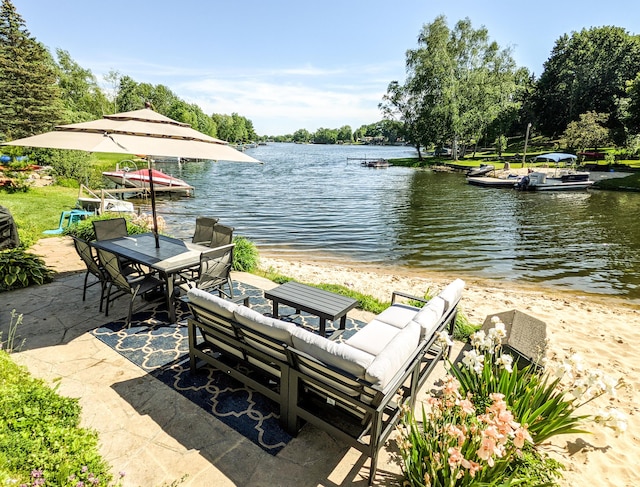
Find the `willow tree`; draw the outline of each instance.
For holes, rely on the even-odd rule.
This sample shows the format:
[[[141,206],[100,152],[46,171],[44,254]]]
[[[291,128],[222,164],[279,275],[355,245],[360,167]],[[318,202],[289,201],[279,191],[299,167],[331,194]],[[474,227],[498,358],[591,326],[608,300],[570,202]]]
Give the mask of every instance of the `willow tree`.
[[[22,18],[9,0],[3,0],[0,9],[0,139],[8,140],[35,134],[49,130],[61,119],[61,103],[54,62],[46,48],[30,35]]]
[[[381,107],[387,116],[398,116],[406,125],[415,146],[416,140],[424,147],[434,144],[439,145],[448,142],[454,144],[454,158],[457,158],[457,148],[480,138],[490,123],[515,104],[514,97],[517,88],[516,79],[516,66],[509,49],[501,49],[496,42],[491,42],[486,28],[473,29],[469,18],[459,21],[453,29],[448,28],[446,17],[440,15],[430,24],[424,25],[418,37],[418,48],[406,52],[406,64],[407,78],[403,86],[394,81],[390,84]]]

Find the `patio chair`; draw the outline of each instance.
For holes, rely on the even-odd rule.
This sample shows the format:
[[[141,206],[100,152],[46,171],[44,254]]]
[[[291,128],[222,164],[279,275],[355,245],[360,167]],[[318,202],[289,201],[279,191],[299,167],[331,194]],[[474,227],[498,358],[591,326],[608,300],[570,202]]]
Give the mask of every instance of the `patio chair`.
[[[210,246],[213,248],[215,248],[231,244],[233,240],[233,234],[234,228],[222,224],[216,223],[213,229],[213,233]]]
[[[192,238],[192,243],[210,246],[213,236],[214,227],[218,220],[218,218],[214,218],[208,217],[200,216],[196,218],[196,225],[193,237]]]
[[[93,226],[96,240],[105,240],[128,236],[128,232],[126,220],[125,218],[113,218],[115,219],[101,220],[93,220]],[[131,275],[135,274],[142,275],[146,273],[140,266],[140,265],[126,258],[118,257],[123,267],[123,269],[126,275]]]
[[[127,236],[128,234],[127,226],[125,218],[113,218],[115,219],[101,220],[94,220],[93,224],[96,240],[104,240]]]
[[[235,244],[228,244],[201,253],[200,258],[200,265],[198,275],[196,279],[183,278],[181,281],[176,281],[176,290],[187,291],[193,288],[197,288],[211,292],[217,291],[220,297],[225,296],[231,299],[233,298],[233,284],[230,275],[232,269],[233,259],[233,251]],[[223,289],[226,285],[228,288],[228,293]]]
[[[108,316],[109,308],[110,303],[119,297],[127,294],[131,296],[126,326],[130,326],[135,298],[154,290],[162,289],[165,284],[163,280],[157,278],[151,274],[138,275],[134,277],[127,276],[120,261],[116,255],[103,249],[98,249],[99,260],[109,276],[109,283],[107,291],[105,311],[105,316]],[[120,293],[113,296],[111,294],[114,285]]]
[[[87,268],[84,280],[83,293],[82,299],[84,303],[86,299],[86,290],[91,287],[97,284],[101,285],[100,304],[99,310],[102,311],[105,294],[109,277],[106,271],[101,265],[91,246],[87,242],[76,237],[72,237],[76,251],[84,263]],[[97,281],[88,284],[88,279],[89,275],[92,275],[98,279]]]

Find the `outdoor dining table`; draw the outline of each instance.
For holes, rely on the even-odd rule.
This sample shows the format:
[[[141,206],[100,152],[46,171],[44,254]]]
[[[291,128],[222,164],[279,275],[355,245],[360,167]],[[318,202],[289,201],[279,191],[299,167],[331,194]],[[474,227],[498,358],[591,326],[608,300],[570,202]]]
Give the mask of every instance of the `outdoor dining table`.
[[[155,270],[165,282],[167,305],[171,324],[176,322],[176,314],[173,296],[174,290],[174,276],[181,271],[199,266],[200,262],[200,255],[203,251],[212,250],[208,247],[161,235],[159,237],[159,247],[156,246],[154,233],[146,233],[110,239],[90,242],[95,249],[102,249],[129,260]]]

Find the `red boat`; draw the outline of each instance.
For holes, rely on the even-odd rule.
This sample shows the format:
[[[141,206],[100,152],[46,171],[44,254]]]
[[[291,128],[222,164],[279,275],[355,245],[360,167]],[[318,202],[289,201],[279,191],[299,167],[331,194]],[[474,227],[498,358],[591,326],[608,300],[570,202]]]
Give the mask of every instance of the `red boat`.
[[[103,176],[115,183],[116,185],[128,188],[133,188],[148,189],[150,185],[149,178],[149,169],[141,169],[132,171],[121,170],[102,172]],[[154,186],[154,190],[163,191],[170,189],[176,191],[184,190],[188,195],[194,188],[184,181],[178,178],[166,174],[156,169],[151,170]]]

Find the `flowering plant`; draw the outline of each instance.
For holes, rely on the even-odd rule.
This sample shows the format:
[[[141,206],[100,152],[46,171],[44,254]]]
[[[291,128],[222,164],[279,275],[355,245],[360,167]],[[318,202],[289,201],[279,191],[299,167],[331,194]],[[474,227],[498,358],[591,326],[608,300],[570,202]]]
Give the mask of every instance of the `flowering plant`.
[[[464,352],[462,361],[455,366],[451,362],[438,395],[428,397],[422,412],[421,424],[406,407],[399,428],[405,485],[427,487],[480,485],[552,485],[562,466],[539,452],[534,446],[555,435],[582,432],[581,425],[590,416],[577,414],[577,409],[606,393],[614,394],[621,383],[608,377],[599,369],[586,370],[576,354],[560,364],[543,368],[534,363],[520,368],[510,355],[504,352],[501,344],[506,335],[505,325],[495,318],[494,328],[471,335],[472,349]],[[608,409],[590,417],[620,431],[626,429],[626,417],[613,409]],[[451,345],[450,337],[444,331],[439,338],[441,346]]]
[[[422,410],[422,427],[415,421],[410,410],[406,409],[403,421],[399,428],[401,435],[400,445],[406,481],[404,485],[435,487],[476,485],[498,479],[505,479],[511,476],[509,469],[513,459],[521,454],[521,449],[532,440],[526,428],[515,421],[513,414],[509,411],[502,395],[497,393],[491,394],[490,401],[483,412],[477,412],[469,394],[462,397],[457,379],[449,375],[445,380],[440,397],[430,396]],[[513,483],[523,479],[510,478]]]
[[[506,335],[505,325],[495,316],[493,320],[494,327],[487,332],[479,331],[471,335],[472,350],[463,352],[463,361],[455,366],[449,362],[449,372],[460,381],[462,394],[471,393],[476,406],[486,403],[494,392],[504,396],[517,421],[527,425],[534,442],[538,444],[555,435],[573,433],[589,433],[580,427],[588,419],[594,419],[623,432],[627,422],[622,414],[612,409],[598,413],[595,417],[577,414],[578,409],[606,393],[614,395],[621,383],[604,374],[600,369],[585,369],[578,354],[574,355],[559,364],[547,366],[545,370],[535,364],[530,364],[520,369],[511,356],[503,351],[502,340]],[[441,340],[448,340],[447,336],[442,336]]]

